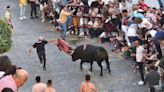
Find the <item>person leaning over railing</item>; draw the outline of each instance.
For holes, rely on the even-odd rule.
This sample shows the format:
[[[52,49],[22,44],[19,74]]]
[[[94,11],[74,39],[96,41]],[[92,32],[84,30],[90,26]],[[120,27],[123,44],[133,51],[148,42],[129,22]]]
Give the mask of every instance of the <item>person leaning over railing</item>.
[[[69,11],[68,10],[68,6],[64,6],[64,7],[61,11],[59,17],[59,19],[57,21],[60,25],[62,29],[62,31],[61,38],[64,39],[65,39],[66,35],[67,29],[70,25],[72,20],[72,17],[69,15],[72,15],[75,10]]]

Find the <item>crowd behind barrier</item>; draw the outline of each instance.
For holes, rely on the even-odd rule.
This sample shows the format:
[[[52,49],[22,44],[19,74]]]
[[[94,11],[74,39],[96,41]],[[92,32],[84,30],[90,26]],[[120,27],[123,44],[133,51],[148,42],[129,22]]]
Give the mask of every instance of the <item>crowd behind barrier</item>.
[[[143,85],[147,80],[150,85],[150,92],[154,92],[154,85],[159,85],[163,88],[163,71],[160,66],[163,61],[163,46],[159,45],[163,43],[162,41],[164,37],[163,27],[164,21],[164,16],[163,7],[160,5],[161,8],[150,7],[149,5],[145,4],[144,0],[139,0],[137,4],[132,4],[134,0],[128,0],[110,1],[106,5],[103,0],[95,0],[89,4],[87,0],[69,0],[68,2],[64,2],[64,0],[56,2],[55,0],[52,1],[53,9],[53,15],[50,19],[50,23],[54,23],[54,26],[59,29],[62,33],[61,38],[65,39],[67,36],[65,32],[74,31],[74,34],[81,36],[88,36],[92,38],[97,37],[99,38],[101,43],[108,41],[113,43],[115,47],[112,51],[116,53],[120,52],[124,52],[125,59],[131,59],[135,66],[135,70],[133,71],[139,70],[141,77],[141,81],[138,82],[139,85]],[[158,65],[158,68],[154,68],[154,64]],[[161,72],[157,72],[157,70],[160,71]],[[154,80],[155,81],[149,81]]]

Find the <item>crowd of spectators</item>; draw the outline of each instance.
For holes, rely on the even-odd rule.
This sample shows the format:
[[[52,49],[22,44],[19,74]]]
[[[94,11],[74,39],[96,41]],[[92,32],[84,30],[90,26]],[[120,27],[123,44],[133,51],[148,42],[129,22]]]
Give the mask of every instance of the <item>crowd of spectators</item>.
[[[125,58],[133,60],[135,66],[135,70],[139,70],[141,77],[141,81],[138,82],[139,85],[144,85],[147,80],[150,85],[150,92],[154,92],[154,85],[163,85],[163,67],[162,69],[163,61],[163,48],[162,44],[164,39],[164,13],[163,8],[159,8],[148,6],[150,5],[145,4],[144,0],[139,0],[137,4],[132,5],[132,1],[128,0],[111,1],[107,4],[102,0],[97,0],[90,2],[87,0],[70,0],[66,3],[61,2],[55,3],[55,9],[59,16],[59,20],[57,17],[57,22],[61,28],[62,34],[61,38],[65,39],[66,33],[72,31],[80,36],[85,35],[92,37],[90,38],[98,37],[100,40],[100,42],[108,41],[110,42],[114,41],[115,47],[114,52],[120,52],[122,51],[126,53]],[[61,12],[57,11],[61,10]],[[72,22],[69,21],[72,20]]]

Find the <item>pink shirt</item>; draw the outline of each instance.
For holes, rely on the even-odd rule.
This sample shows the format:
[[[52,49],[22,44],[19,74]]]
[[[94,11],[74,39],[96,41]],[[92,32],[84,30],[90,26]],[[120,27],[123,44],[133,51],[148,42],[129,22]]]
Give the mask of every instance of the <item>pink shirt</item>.
[[[13,78],[11,75],[10,75],[3,77],[0,81],[0,92],[5,88],[8,87],[6,88],[10,88],[15,92],[17,92],[17,87]]]

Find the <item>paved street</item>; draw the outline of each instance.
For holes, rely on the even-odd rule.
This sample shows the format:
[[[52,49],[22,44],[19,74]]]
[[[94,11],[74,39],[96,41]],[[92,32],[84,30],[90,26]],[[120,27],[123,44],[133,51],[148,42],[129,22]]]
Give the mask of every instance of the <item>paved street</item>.
[[[82,81],[84,81],[84,77],[86,73],[90,73],[92,78],[92,82],[97,86],[98,92],[148,92],[148,87],[146,86],[139,86],[135,84],[140,78],[139,73],[133,73],[133,69],[132,62],[130,61],[124,60],[120,58],[120,54],[114,54],[110,53],[111,47],[108,43],[103,44],[99,44],[96,42],[89,41],[89,40],[81,42],[77,44],[89,43],[103,46],[104,47],[108,50],[110,57],[111,67],[112,73],[108,75],[108,72],[104,70],[104,75],[103,77],[99,77],[100,69],[96,63],[94,63],[93,70],[93,72],[89,72],[89,64],[84,64],[84,70],[80,72],[80,66],[79,68],[80,63],[79,61],[75,62],[72,62],[71,57],[67,55],[64,53],[60,52],[56,46],[52,44],[48,44],[46,47],[47,59],[47,70],[43,71],[40,66],[35,50],[33,50],[32,54],[29,58],[27,55],[27,51],[37,39],[39,36],[43,36],[45,39],[50,40],[54,39],[59,37],[59,33],[48,31],[51,29],[51,25],[46,22],[45,23],[41,23],[39,19],[35,19],[31,20],[29,17],[30,14],[29,7],[28,8],[26,14],[28,18],[27,20],[20,21],[19,18],[19,9],[18,5],[17,0],[1,0],[0,7],[0,17],[4,16],[5,9],[7,5],[10,5],[12,9],[12,18],[13,24],[15,31],[13,39],[13,46],[9,52],[7,54],[11,59],[13,63],[25,69],[29,72],[30,75],[28,80],[24,86],[19,89],[19,92],[30,92],[32,86],[35,82],[35,76],[40,75],[42,78],[42,80],[45,84],[48,79],[49,79],[53,80],[53,84],[57,91],[58,92],[79,92],[79,88]],[[104,68],[106,67],[104,63],[103,64]]]

